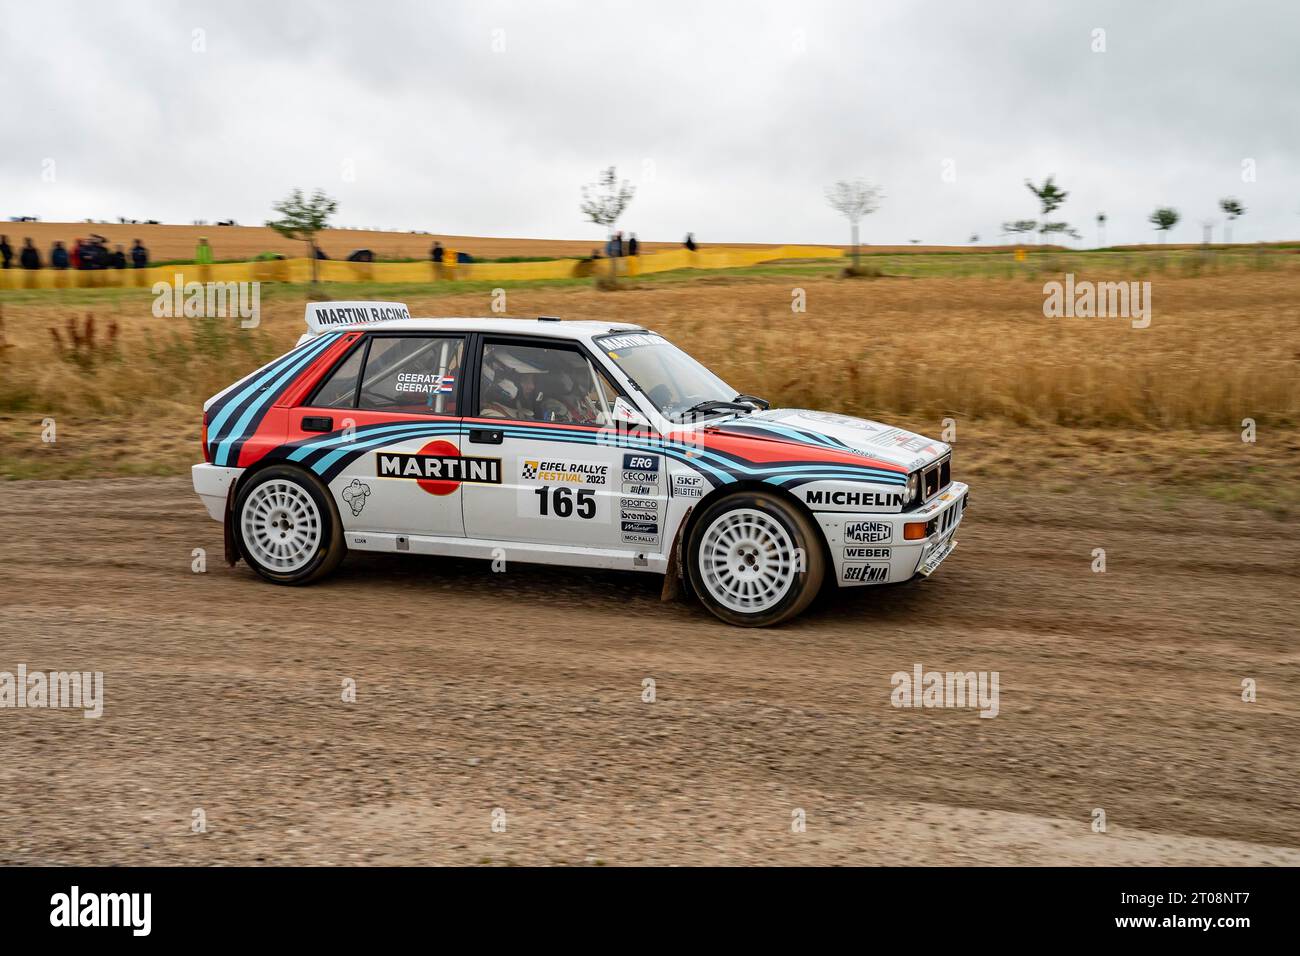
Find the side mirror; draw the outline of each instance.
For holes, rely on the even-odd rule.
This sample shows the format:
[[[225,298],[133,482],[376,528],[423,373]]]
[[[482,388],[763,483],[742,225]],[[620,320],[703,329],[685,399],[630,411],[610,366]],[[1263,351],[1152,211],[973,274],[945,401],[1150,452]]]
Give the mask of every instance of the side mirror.
[[[638,428],[649,428],[650,424],[643,414],[638,410],[623,396],[619,396],[615,401],[612,412],[614,424],[625,427]]]

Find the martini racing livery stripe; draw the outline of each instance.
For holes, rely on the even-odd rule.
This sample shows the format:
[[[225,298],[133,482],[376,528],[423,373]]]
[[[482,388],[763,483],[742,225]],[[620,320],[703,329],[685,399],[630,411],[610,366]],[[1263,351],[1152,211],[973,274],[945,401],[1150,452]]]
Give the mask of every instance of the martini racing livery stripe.
[[[342,334],[336,332],[323,335],[293,350],[283,357],[242,380],[221,396],[208,410],[209,417],[208,440],[214,465],[235,466],[244,441],[255,433],[266,412],[295,381],[305,367],[327,352]]]
[[[729,449],[710,449],[712,436],[705,432],[701,441],[665,438],[645,438],[632,434],[585,426],[553,424],[507,424],[498,419],[467,419],[461,422],[419,420],[362,426],[350,432],[338,431],[325,435],[303,439],[275,448],[266,456],[273,460],[286,460],[309,467],[328,484],[354,460],[367,452],[404,440],[459,436],[479,424],[489,424],[509,437],[592,446],[613,446],[667,457],[701,472],[714,488],[743,479],[761,480],[787,489],[812,481],[835,479],[867,481],[900,486],[907,482],[904,471],[865,464],[860,458],[831,463],[808,455],[812,448],[781,442],[779,451],[790,456],[770,461],[755,461]]]

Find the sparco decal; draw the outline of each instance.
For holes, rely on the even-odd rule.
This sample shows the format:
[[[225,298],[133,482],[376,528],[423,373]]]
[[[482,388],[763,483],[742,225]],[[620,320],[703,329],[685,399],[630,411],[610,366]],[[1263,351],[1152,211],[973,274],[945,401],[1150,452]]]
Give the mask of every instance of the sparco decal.
[[[657,499],[651,499],[632,497],[620,498],[620,507],[626,509],[639,509],[657,512],[659,507],[659,503]]]
[[[892,526],[886,522],[862,521],[847,523],[844,528],[844,537],[846,541],[865,542],[886,542],[890,540],[892,532]]]
[[[846,565],[843,569],[843,580],[851,582],[872,583],[880,583],[887,580],[889,569],[887,565]]]
[[[830,505],[856,507],[902,507],[906,496],[902,493],[884,493],[872,492],[807,490],[805,494],[806,503],[810,505],[826,504]]]

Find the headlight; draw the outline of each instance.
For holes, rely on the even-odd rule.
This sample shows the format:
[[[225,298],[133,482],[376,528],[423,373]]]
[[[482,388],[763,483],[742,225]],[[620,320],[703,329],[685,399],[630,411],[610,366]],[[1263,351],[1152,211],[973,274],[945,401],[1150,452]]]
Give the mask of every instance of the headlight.
[[[906,501],[908,505],[916,504],[919,500],[920,490],[920,473],[914,472],[908,476],[906,488]]]

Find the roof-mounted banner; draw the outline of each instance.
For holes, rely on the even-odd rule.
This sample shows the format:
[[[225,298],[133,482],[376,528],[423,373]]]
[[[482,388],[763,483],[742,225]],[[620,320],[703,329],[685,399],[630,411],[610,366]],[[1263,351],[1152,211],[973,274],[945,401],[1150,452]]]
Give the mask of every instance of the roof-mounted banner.
[[[310,303],[306,305],[305,319],[310,334],[315,334],[341,327],[411,318],[406,304],[394,302],[336,301]]]

